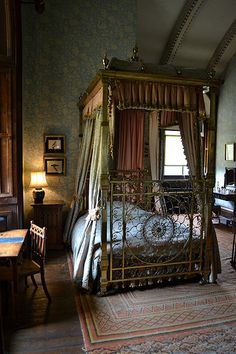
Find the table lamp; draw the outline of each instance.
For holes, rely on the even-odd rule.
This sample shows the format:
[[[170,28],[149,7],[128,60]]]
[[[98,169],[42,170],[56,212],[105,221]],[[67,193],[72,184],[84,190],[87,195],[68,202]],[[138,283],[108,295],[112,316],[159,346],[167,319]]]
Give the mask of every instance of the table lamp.
[[[33,193],[34,202],[37,203],[42,203],[45,195],[45,192],[42,187],[47,187],[48,185],[46,180],[45,171],[41,172],[31,172],[31,176],[30,187],[32,187],[34,188]]]

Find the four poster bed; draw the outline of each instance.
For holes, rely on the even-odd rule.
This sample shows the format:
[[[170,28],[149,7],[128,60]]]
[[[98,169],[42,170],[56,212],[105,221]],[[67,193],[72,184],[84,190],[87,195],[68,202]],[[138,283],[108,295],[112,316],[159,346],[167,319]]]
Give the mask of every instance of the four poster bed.
[[[211,219],[212,189],[214,185],[216,94],[219,83],[201,74],[200,79],[193,70],[189,78],[189,70],[176,71],[172,68],[163,66],[154,71],[146,67],[136,59],[132,62],[121,61],[113,58],[105,68],[99,72],[80,101],[82,135],[80,145],[78,170],[76,180],[75,194],[71,205],[64,232],[64,242],[70,246],[72,253],[74,281],[84,289],[95,290],[101,294],[106,294],[118,288],[154,285],[164,281],[178,279],[199,278],[203,282],[215,281],[220,270],[220,262],[215,232]],[[161,169],[162,128],[179,126],[189,170],[188,179],[167,181],[160,173]],[[206,85],[209,89],[210,101],[210,115],[206,115],[203,94],[203,89]]]

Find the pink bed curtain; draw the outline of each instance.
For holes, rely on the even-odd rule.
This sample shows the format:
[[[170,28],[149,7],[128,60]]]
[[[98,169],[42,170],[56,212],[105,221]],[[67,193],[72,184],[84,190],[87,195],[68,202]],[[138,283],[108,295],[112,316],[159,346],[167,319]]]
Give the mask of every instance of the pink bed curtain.
[[[181,85],[161,83],[146,81],[138,81],[116,80],[116,95],[118,99],[118,109],[124,109],[135,108],[153,110],[183,112],[198,112],[198,116],[201,117],[206,115],[205,110],[205,106],[201,87],[197,87],[189,85]]]
[[[117,166],[117,170],[125,171],[130,170],[143,170],[144,166],[144,110],[131,110],[129,109],[127,110],[120,111],[119,118],[119,134],[118,149]]]
[[[126,110],[120,111],[119,118],[119,122],[118,147],[117,166],[118,174],[123,177],[131,179],[136,178],[140,178],[139,174],[144,168],[144,116],[145,112],[141,110],[130,110]],[[127,194],[127,199],[131,202],[135,202],[141,197],[143,185],[141,182],[140,184],[130,185],[125,185],[124,187]],[[137,193],[140,193],[140,197],[137,197]]]

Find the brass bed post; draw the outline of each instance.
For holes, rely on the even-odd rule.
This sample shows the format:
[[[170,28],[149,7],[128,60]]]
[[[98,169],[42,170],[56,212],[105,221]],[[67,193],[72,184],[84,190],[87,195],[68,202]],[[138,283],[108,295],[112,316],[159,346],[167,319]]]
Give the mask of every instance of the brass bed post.
[[[102,140],[101,165],[101,185],[102,219],[102,223],[101,248],[102,252],[101,259],[101,268],[100,291],[101,295],[105,294],[107,290],[108,280],[108,274],[107,276],[108,268],[107,241],[107,226],[110,227],[107,224],[107,204],[109,189],[109,169],[108,165],[109,159],[108,160],[109,154],[108,148],[109,146],[109,132],[108,109],[108,79],[103,80],[103,94],[102,117],[102,132],[101,136]]]
[[[215,168],[216,146],[216,132],[217,102],[217,98],[218,88],[214,87],[210,87],[210,116],[208,125],[207,140],[208,151],[207,166],[207,171],[205,183],[205,209],[206,237],[206,241],[205,254],[203,282],[208,282],[211,271],[214,273],[214,269],[210,268],[214,266],[213,257],[213,247],[214,247],[212,231],[212,204],[213,188],[215,184]]]

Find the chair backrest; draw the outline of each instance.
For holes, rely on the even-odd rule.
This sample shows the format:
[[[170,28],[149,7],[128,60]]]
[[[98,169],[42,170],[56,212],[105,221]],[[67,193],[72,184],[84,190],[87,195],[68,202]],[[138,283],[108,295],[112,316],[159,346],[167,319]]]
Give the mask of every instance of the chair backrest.
[[[30,225],[30,235],[31,243],[30,252],[32,260],[33,260],[41,264],[45,262],[46,248],[46,227],[42,228],[35,224],[31,220]]]

